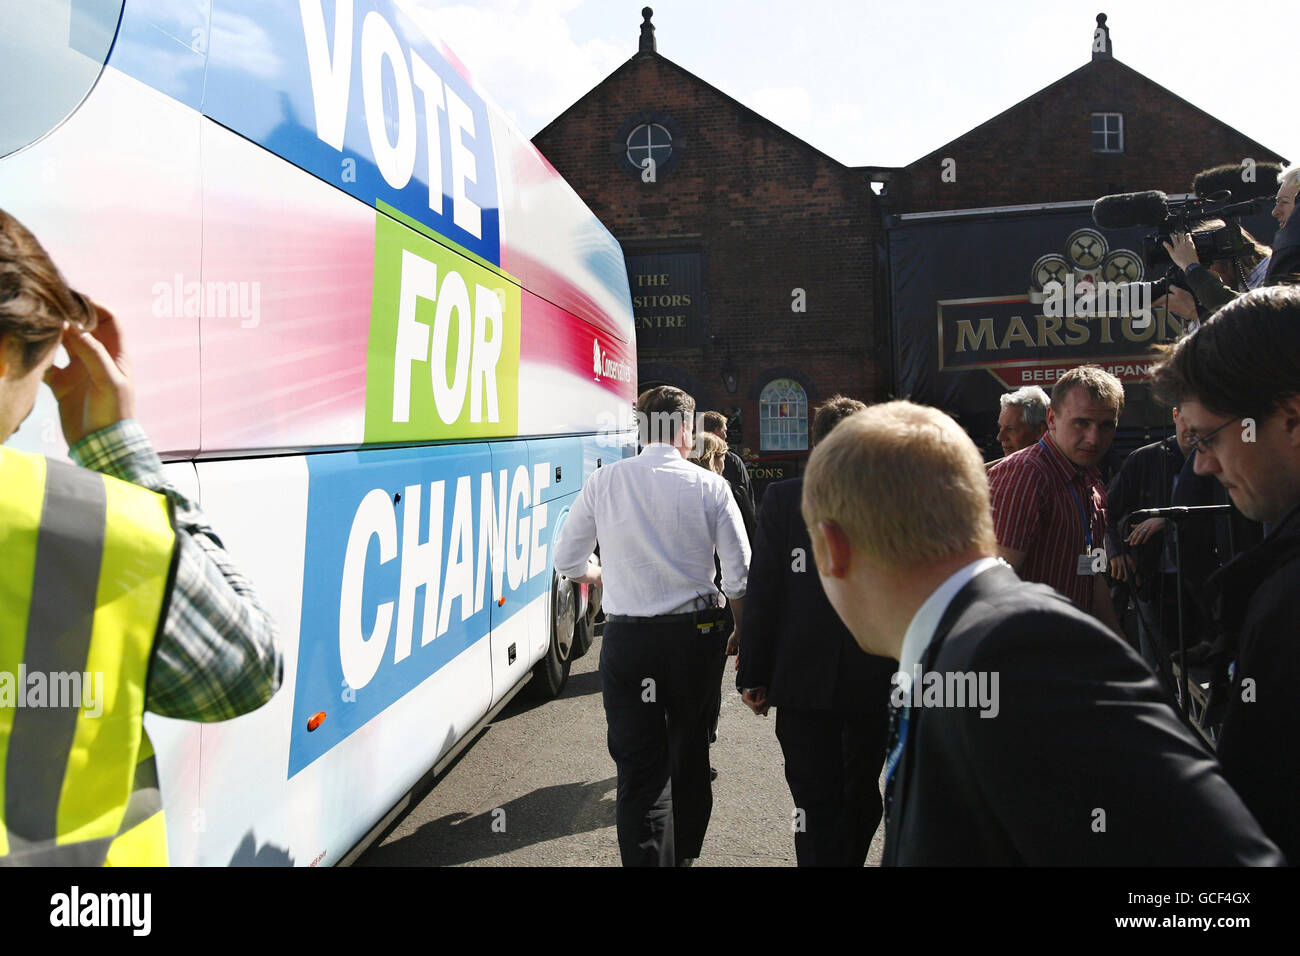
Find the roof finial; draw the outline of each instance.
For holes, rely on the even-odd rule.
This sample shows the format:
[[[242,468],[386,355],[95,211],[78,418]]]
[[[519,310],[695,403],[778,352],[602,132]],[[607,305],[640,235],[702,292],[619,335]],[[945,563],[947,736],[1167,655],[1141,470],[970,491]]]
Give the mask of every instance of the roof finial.
[[[1092,45],[1092,60],[1112,58],[1113,54],[1109,31],[1106,25],[1107,17],[1103,12],[1096,15],[1097,26],[1094,31]]]
[[[639,52],[656,52],[655,28],[651,21],[653,14],[653,9],[647,6],[642,11],[644,21],[641,25],[640,32]]]

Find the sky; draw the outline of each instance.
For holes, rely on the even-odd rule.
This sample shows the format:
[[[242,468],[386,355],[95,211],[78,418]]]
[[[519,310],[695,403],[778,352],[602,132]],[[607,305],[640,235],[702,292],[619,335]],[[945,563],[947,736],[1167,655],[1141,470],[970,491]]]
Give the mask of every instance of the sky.
[[[901,166],[916,160],[1089,61],[1096,13],[1106,12],[1115,58],[1293,162],[1300,160],[1300,110],[1297,106],[1300,19],[1293,0],[1257,0],[1247,5],[1187,0],[1174,5],[1143,0],[1099,0],[1091,5],[1050,0],[1003,0],[985,4],[940,0],[652,0],[658,52],[846,165]],[[637,51],[643,2],[620,0],[402,0],[404,7],[418,7],[427,27],[440,36],[524,133],[530,138]]]

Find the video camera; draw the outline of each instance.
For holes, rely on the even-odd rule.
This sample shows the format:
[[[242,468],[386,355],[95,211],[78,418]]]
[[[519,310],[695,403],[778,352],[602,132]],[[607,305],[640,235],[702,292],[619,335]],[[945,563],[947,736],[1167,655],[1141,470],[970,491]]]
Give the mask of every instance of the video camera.
[[[1193,227],[1207,220],[1224,220],[1221,226],[1191,234],[1198,260],[1203,264],[1246,257],[1254,253],[1254,247],[1242,234],[1237,218],[1261,212],[1276,192],[1276,180],[1281,167],[1271,162],[1247,166],[1229,164],[1198,173],[1193,182],[1195,197],[1171,201],[1165,193],[1157,190],[1104,196],[1095,201],[1092,211],[1094,223],[1103,230],[1144,226],[1156,227],[1157,233],[1143,237],[1142,252],[1145,268],[1152,270],[1173,264],[1164,246],[1175,232],[1191,232]]]

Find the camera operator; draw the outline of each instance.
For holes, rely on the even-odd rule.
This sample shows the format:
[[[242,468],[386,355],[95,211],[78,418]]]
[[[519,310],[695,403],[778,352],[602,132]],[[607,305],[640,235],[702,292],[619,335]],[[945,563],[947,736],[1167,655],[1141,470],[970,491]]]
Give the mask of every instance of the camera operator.
[[[1225,224],[1220,220],[1197,224],[1190,233],[1178,232],[1171,234],[1171,241],[1162,244],[1177,267],[1182,270],[1187,284],[1195,298],[1208,313],[1212,313],[1245,291],[1258,285],[1263,279],[1264,272],[1261,267],[1271,254],[1271,250],[1261,244],[1242,228],[1242,236],[1254,249],[1253,254],[1240,260],[1243,273],[1248,273],[1246,288],[1235,288],[1241,284],[1234,272],[1234,263],[1239,260],[1228,261],[1222,260],[1212,262],[1207,266],[1200,262],[1192,234],[1213,231],[1223,228]]]
[[[1173,315],[1183,320],[1185,330],[1190,331],[1199,326],[1201,319],[1201,309],[1194,295],[1177,279],[1169,282],[1166,294],[1155,299],[1152,305],[1164,308]]]

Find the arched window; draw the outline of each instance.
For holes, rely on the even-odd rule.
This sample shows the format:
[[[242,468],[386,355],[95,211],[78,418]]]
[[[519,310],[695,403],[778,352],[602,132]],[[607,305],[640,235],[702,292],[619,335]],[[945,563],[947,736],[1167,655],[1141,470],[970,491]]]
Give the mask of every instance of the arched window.
[[[769,382],[762,391],[760,397],[760,447],[762,451],[777,451],[806,450],[808,446],[808,406],[806,392],[797,381],[786,377]]]

